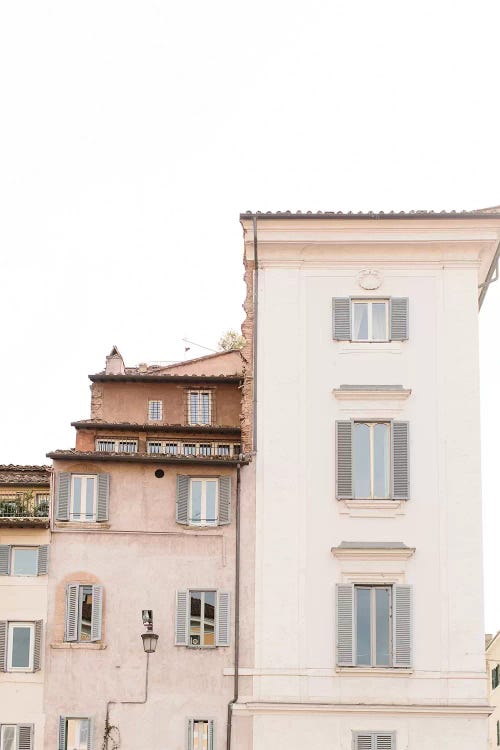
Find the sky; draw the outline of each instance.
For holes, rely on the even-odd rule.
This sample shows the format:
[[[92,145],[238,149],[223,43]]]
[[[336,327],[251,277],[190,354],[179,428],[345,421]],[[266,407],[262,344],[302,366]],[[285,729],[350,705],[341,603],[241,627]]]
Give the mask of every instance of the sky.
[[[128,364],[185,358],[183,337],[212,349],[227,328],[239,328],[243,317],[242,240],[239,213],[248,210],[355,210],[470,209],[500,204],[500,88],[498,42],[500,6],[497,2],[357,0],[217,1],[89,0],[84,3],[45,0],[7,0],[0,4],[0,307],[2,323],[0,463],[43,463],[48,450],[74,445],[73,420],[89,416],[88,373],[102,370],[107,352],[116,343]],[[500,283],[491,286],[481,313],[483,484],[485,515],[486,629],[500,630],[497,541],[500,518],[496,472],[500,408],[498,338]],[[188,355],[202,355],[205,350],[192,347]]]

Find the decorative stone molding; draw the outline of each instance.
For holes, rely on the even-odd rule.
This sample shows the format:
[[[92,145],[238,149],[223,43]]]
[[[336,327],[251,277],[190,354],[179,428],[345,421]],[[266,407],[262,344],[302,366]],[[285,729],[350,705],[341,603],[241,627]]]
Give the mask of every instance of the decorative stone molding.
[[[366,290],[373,290],[377,289],[381,286],[382,282],[382,277],[379,271],[370,269],[366,269],[361,271],[358,275],[357,279],[360,287]]]
[[[338,500],[339,512],[344,515],[349,515],[353,517],[393,517],[404,514],[406,509],[407,500],[359,500],[353,499],[351,500]]]
[[[247,713],[251,714],[266,713],[277,714],[300,713],[371,714],[401,714],[441,716],[445,717],[458,715],[461,719],[469,717],[479,717],[483,720],[491,714],[491,707],[487,705],[468,704],[464,705],[457,704],[437,705],[408,703],[400,704],[393,703],[381,704],[358,703],[354,704],[334,702],[294,702],[275,700],[277,701],[257,701],[234,704],[233,710],[238,713]]]
[[[415,552],[415,548],[408,547],[402,543],[386,543],[382,542],[378,543],[356,542],[342,542],[339,546],[331,548],[332,554],[338,558],[350,560],[402,560],[409,559]]]
[[[342,385],[338,388],[334,388],[333,393],[336,399],[341,400],[371,400],[398,400],[407,399],[412,393],[411,389],[405,389],[400,385]]]

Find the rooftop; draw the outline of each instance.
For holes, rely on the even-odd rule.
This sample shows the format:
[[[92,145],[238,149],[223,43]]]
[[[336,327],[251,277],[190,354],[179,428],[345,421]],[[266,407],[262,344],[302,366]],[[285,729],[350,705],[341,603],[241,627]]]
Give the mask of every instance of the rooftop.
[[[240,220],[256,218],[261,219],[309,219],[385,219],[445,219],[491,218],[496,214],[500,214],[500,206],[470,210],[453,211],[445,210],[438,211],[430,210],[393,211],[382,211],[356,212],[350,211],[346,212],[340,211],[293,211],[289,210],[273,212],[269,211],[265,212],[259,211],[255,212],[249,211],[240,214]]]
[[[50,482],[50,475],[51,467],[46,465],[16,465],[11,464],[7,465],[0,465],[0,485],[19,486],[35,485],[42,486],[49,486]]]

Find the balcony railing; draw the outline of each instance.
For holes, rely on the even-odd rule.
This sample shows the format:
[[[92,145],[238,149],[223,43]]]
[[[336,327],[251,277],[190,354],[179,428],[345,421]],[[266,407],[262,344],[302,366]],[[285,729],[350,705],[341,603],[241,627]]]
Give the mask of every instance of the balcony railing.
[[[20,493],[0,494],[0,519],[48,519],[49,514],[50,494],[41,493],[19,492]]]

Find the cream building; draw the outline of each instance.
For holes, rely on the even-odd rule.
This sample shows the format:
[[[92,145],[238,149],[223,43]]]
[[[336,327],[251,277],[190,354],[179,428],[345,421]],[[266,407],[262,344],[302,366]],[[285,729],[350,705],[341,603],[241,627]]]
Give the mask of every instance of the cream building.
[[[494,636],[486,636],[486,665],[488,676],[488,690],[489,702],[493,709],[489,719],[489,748],[492,750],[500,746],[500,636],[500,631]]]
[[[484,656],[479,420],[478,311],[498,259],[500,216],[495,209],[467,213],[349,214],[242,214],[248,285],[246,334],[255,346],[254,381],[246,384],[243,433],[256,435],[255,642],[251,659],[238,665],[245,682],[234,709],[234,747],[257,750],[324,750],[486,750],[489,712]]]

